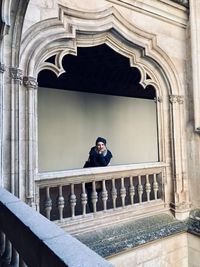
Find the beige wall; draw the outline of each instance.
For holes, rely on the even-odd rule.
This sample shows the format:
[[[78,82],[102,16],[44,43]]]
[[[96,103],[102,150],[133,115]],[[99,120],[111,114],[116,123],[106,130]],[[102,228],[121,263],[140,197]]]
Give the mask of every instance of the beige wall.
[[[94,145],[97,136],[104,136],[108,142],[108,147],[113,153],[112,165],[119,164],[126,164],[140,162],[149,162],[158,160],[157,143],[156,108],[155,102],[151,100],[138,99],[125,97],[120,97],[78,92],[50,89],[39,88],[38,93],[38,141],[39,170],[59,170],[66,169],[81,168],[88,156],[89,149]]]
[[[187,266],[192,267],[199,267],[200,265],[200,239],[199,237],[194,235],[188,234],[188,248],[189,254],[188,252],[189,256],[189,265]]]
[[[200,267],[200,237],[191,234],[185,233],[181,234],[176,235],[166,238],[150,243],[128,251],[109,258],[107,259],[117,267]]]

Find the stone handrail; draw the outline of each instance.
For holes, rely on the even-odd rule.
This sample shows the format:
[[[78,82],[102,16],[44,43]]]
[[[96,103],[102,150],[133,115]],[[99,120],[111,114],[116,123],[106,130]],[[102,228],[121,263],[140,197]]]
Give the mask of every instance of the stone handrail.
[[[44,267],[49,266],[64,267],[79,267],[77,266],[86,267],[108,267],[113,265],[102,258],[79,241],[68,234],[56,225],[48,220],[40,214],[10,193],[4,189],[0,187],[0,266],[14,266],[18,267],[26,266],[35,267],[39,266]]]
[[[53,172],[47,172],[39,173],[36,182],[36,202],[39,207],[40,205],[40,211],[48,218],[52,220],[62,220],[63,218],[70,217],[74,218],[78,215],[86,216],[89,213],[95,213],[99,211],[115,210],[119,207],[132,206],[136,203],[151,202],[164,197],[164,181],[166,164],[161,162],[156,162],[152,163],[146,163],[123,165],[102,167],[100,168],[91,168]]]
[[[72,183],[77,184],[83,181],[85,182],[89,182],[92,180],[99,181],[104,179],[108,180],[109,179],[123,177],[138,175],[157,173],[163,172],[167,164],[162,162],[154,162],[152,163],[142,163],[123,165],[112,166],[92,168],[68,170],[60,171],[42,172],[38,174],[36,179],[36,183],[39,184],[40,188],[48,186],[55,186],[59,184],[64,185]]]

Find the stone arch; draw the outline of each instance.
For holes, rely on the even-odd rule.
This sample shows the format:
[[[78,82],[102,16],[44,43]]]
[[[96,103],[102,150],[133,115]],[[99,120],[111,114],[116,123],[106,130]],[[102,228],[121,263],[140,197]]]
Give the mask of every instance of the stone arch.
[[[54,72],[57,76],[61,75],[64,71],[62,64],[62,58],[67,54],[77,55],[77,46],[86,47],[93,46],[105,43],[113,49],[124,56],[129,58],[131,67],[137,67],[141,74],[141,84],[144,88],[148,85],[153,85],[157,93],[157,105],[159,126],[160,160],[168,164],[166,176],[166,181],[170,182],[170,188],[174,187],[174,200],[170,199],[170,192],[166,197],[166,203],[173,202],[173,208],[176,210],[180,202],[188,203],[187,192],[187,182],[185,178],[187,171],[185,161],[185,138],[183,128],[184,115],[182,89],[177,73],[176,69],[170,59],[156,43],[156,36],[143,31],[131,24],[113,7],[93,12],[83,12],[59,6],[59,14],[58,18],[49,19],[35,24],[25,34],[21,44],[20,61],[19,67],[24,71],[24,85],[29,89],[27,106],[29,120],[27,132],[29,136],[28,141],[28,159],[29,165],[28,176],[28,183],[30,188],[37,175],[37,153],[36,149],[37,137],[36,133],[33,133],[33,129],[37,129],[37,110],[36,106],[37,100],[37,90],[33,90],[37,85],[37,76],[40,71],[44,69],[49,69]],[[45,61],[50,57],[56,55],[56,63],[52,64]],[[172,186],[172,180],[176,181]]]
[[[59,6],[59,15],[58,19],[54,18],[50,19],[34,24],[24,36],[21,46],[20,63],[20,68],[24,70],[24,76],[37,77],[37,73],[43,68],[51,68],[43,62],[52,55],[57,55],[57,66],[51,66],[52,71],[57,75],[61,74],[63,70],[61,64],[62,57],[66,54],[76,54],[76,50],[77,46],[90,46],[105,43],[115,50],[119,52],[123,55],[130,58],[130,66],[137,65],[140,69],[141,73],[148,70],[154,78],[152,81],[156,87],[160,76],[164,80],[168,91],[166,94],[181,94],[181,87],[175,67],[169,57],[156,45],[156,36],[143,31],[131,24],[113,7],[107,9],[94,12],[83,12]],[[147,81],[142,80],[141,83],[145,85]],[[87,25],[86,21],[90,21]],[[150,71],[154,68],[154,72]],[[165,91],[163,87],[162,92]]]

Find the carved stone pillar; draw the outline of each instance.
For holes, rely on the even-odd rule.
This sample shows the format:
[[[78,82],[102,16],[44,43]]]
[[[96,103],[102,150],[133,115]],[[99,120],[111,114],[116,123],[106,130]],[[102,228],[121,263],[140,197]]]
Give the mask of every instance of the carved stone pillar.
[[[38,86],[36,78],[32,77],[24,77],[23,82],[26,88],[27,88],[26,101],[26,132],[27,136],[26,141],[27,141],[26,146],[26,167],[27,165],[26,174],[26,201],[30,206],[34,206],[35,199],[34,184],[35,177],[36,173],[36,159],[37,153],[36,149],[37,145],[36,146],[37,134],[37,90]]]
[[[9,71],[11,82],[10,108],[11,130],[11,192],[17,196],[20,197],[20,187],[19,168],[19,89],[22,83],[22,70],[21,70],[17,68],[12,68],[12,66],[9,70]]]
[[[171,203],[171,208],[175,213],[176,218],[181,220],[187,218],[189,214],[190,208],[189,198],[188,185],[186,157],[186,148],[185,150],[186,142],[184,122],[184,97],[179,95],[170,95],[169,100],[171,104],[171,124],[172,146],[172,172],[174,195],[174,199]]]
[[[1,63],[0,64],[0,118],[4,117],[3,116],[3,74],[5,71],[5,65]],[[2,163],[2,153],[0,153],[0,186],[3,186],[3,177],[2,166],[3,168]],[[1,118],[0,120],[0,148],[2,148],[3,142],[2,138],[3,134],[3,123]]]

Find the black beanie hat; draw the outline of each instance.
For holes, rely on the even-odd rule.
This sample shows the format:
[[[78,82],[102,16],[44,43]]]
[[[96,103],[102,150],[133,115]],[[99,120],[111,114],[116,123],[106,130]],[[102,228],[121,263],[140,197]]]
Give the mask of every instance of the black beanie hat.
[[[101,142],[105,144],[103,145],[106,145],[106,139],[102,138],[103,137],[98,137],[96,140],[96,146],[97,144],[97,143]]]

